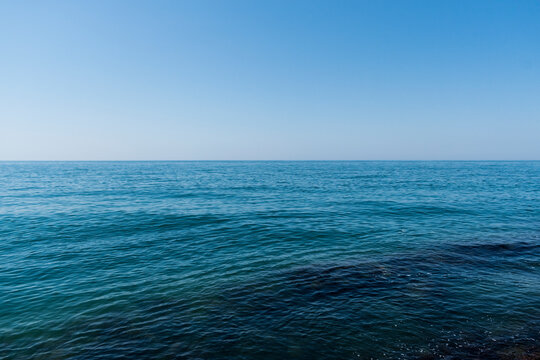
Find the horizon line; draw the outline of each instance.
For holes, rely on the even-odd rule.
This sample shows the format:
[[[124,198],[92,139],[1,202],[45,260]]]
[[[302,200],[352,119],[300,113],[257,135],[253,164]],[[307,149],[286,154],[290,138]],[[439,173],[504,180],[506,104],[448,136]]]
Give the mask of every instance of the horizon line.
[[[69,160],[61,160],[57,159],[51,160],[33,160],[24,159],[26,160],[0,160],[0,162],[485,162],[489,161],[494,162],[535,162],[540,161],[540,159],[152,159],[148,160],[130,159],[100,160],[101,159]]]

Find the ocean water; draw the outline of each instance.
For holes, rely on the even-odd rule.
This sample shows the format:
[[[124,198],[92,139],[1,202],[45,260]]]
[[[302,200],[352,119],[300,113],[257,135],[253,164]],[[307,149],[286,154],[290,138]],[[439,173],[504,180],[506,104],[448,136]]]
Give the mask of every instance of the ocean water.
[[[540,359],[540,162],[21,162],[4,162],[0,164],[0,359],[485,359]]]

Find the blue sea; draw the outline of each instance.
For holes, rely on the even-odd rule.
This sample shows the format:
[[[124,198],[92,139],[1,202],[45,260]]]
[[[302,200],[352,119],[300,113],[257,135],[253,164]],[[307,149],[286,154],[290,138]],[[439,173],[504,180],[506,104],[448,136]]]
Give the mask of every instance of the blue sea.
[[[540,359],[540,162],[333,162],[0,162],[0,359],[467,359]]]

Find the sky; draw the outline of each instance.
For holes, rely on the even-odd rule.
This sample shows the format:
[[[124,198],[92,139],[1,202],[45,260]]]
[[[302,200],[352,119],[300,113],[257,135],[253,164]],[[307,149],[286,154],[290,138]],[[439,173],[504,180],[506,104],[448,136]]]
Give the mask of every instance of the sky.
[[[540,1],[455,0],[427,1],[314,1],[277,0],[257,1],[162,1],[109,0],[75,1],[0,1],[0,160],[536,160],[540,159]]]

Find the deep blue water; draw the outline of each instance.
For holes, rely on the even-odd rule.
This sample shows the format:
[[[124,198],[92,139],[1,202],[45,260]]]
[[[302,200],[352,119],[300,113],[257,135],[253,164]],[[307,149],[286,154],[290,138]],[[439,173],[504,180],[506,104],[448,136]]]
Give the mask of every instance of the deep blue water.
[[[0,359],[482,359],[539,359],[540,351],[540,162],[60,162],[10,163],[0,163]]]

